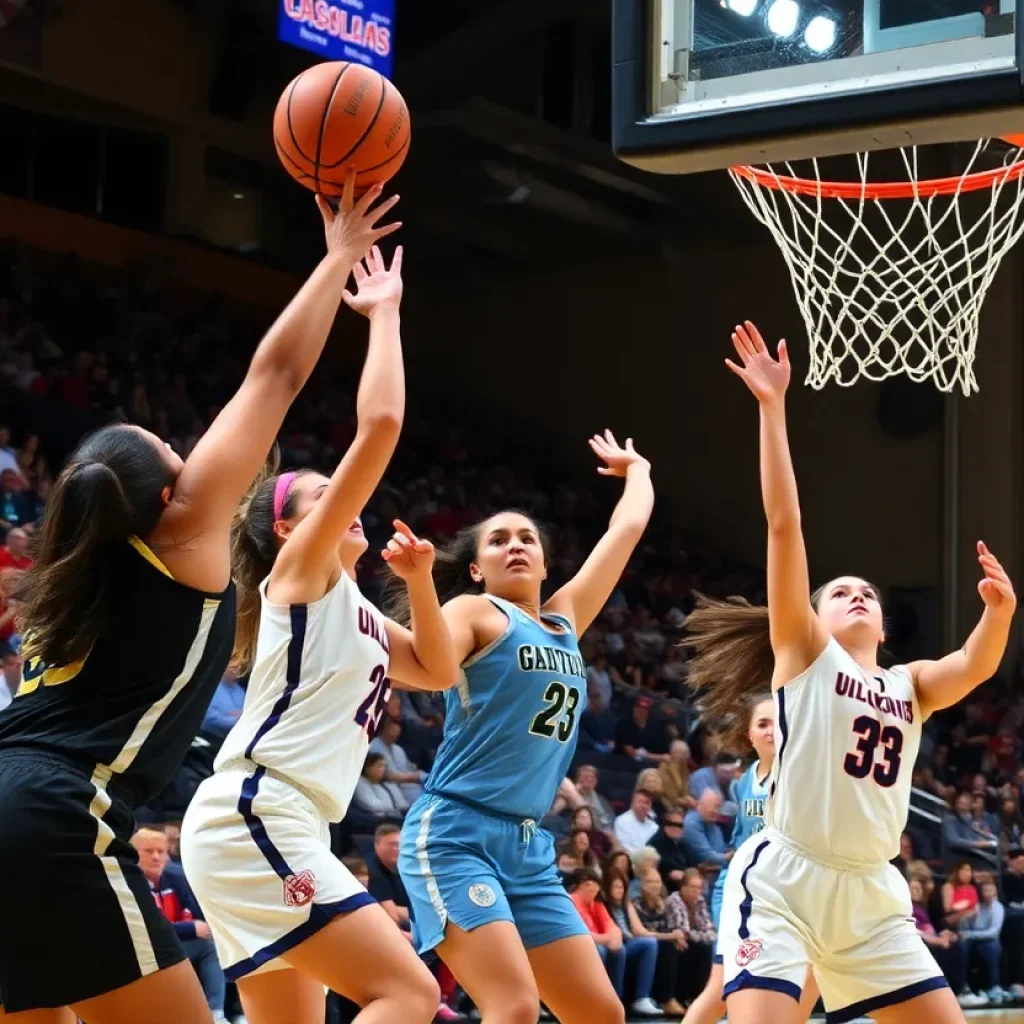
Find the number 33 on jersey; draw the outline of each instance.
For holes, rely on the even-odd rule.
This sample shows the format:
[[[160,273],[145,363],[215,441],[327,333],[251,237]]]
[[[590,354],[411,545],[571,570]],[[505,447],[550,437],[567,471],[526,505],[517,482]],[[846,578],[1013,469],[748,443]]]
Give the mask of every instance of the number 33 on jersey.
[[[884,862],[896,856],[908,811],[912,771],[920,746],[922,719],[911,672],[903,665],[869,677],[833,638],[809,669],[777,691],[776,758],[765,821],[807,849],[856,862]]]
[[[559,615],[545,614],[540,624],[508,601],[487,596],[507,617],[507,626],[495,640],[466,661],[458,685],[446,692],[446,733],[427,784],[427,790],[522,820],[541,820],[566,773],[575,750],[579,719],[586,707],[586,670],[571,623]]]

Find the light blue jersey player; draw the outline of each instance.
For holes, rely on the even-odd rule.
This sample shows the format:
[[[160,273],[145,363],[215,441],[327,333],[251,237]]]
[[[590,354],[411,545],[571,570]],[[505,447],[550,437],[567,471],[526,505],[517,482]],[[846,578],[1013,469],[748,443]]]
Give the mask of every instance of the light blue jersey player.
[[[418,951],[436,948],[486,1019],[536,1019],[538,995],[563,1024],[621,1019],[622,1007],[585,924],[558,879],[553,837],[539,826],[568,770],[575,749],[579,719],[586,706],[586,672],[577,641],[606,603],[647,523],[654,502],[648,464],[627,441],[624,448],[609,433],[591,439],[591,447],[604,463],[601,473],[625,478],[625,489],[607,531],[577,575],[542,605],[540,595],[546,569],[541,533],[531,519],[518,512],[503,512],[462,533],[447,552],[440,552],[434,569],[438,593],[449,598],[443,609],[463,671],[448,693],[444,738],[423,794],[410,809],[403,829],[399,867],[410,901],[410,912]]]
[[[735,852],[748,838],[764,828],[765,805],[769,795],[775,755],[775,707],[773,697],[768,693],[752,698],[745,733],[736,732],[725,739],[730,750],[745,738],[757,758],[730,787],[730,797],[738,809],[729,846]],[[726,1006],[723,996],[723,961],[716,942],[714,964],[704,991],[690,1006],[682,1024],[716,1024],[725,1016]],[[719,874],[712,893],[711,913],[715,930],[719,932],[722,901],[729,869],[725,867]],[[801,1021],[808,1018],[818,998],[818,990],[810,971],[801,996]]]

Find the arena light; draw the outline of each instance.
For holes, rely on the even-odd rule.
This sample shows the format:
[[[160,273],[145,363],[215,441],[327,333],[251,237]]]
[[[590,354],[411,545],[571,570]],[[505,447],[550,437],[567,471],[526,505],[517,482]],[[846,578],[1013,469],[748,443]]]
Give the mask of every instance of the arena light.
[[[759,0],[728,0],[728,8],[740,16],[747,17],[752,15],[758,6]]]
[[[837,24],[833,19],[823,16],[816,16],[808,24],[804,34],[804,40],[808,48],[817,54],[825,53],[835,45],[837,34]]]
[[[773,0],[767,11],[766,19],[769,30],[774,34],[782,38],[788,38],[795,32],[799,21],[800,7],[796,0]]]

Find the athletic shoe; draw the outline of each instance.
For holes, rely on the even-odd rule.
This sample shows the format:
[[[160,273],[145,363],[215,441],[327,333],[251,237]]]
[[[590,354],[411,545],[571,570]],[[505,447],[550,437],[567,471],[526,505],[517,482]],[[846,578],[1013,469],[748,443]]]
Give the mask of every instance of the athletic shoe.
[[[632,1008],[633,1012],[645,1016],[659,1017],[664,1016],[664,1012],[649,996],[637,1000],[633,1003]]]
[[[438,1007],[435,1017],[435,1021],[446,1022],[456,1022],[464,1019],[462,1016],[442,1001]]]

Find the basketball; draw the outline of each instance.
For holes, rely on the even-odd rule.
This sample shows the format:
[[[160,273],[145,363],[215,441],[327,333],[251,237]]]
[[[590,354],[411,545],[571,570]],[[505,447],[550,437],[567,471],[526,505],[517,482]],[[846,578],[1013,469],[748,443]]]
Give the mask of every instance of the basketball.
[[[305,187],[328,196],[341,196],[346,174],[350,166],[356,170],[356,195],[360,195],[374,184],[387,181],[399,170],[408,152],[410,140],[410,116],[404,99],[392,83],[377,72],[356,62],[326,62],[309,68],[294,79],[283,92],[276,109],[273,130],[276,151],[286,170]]]

